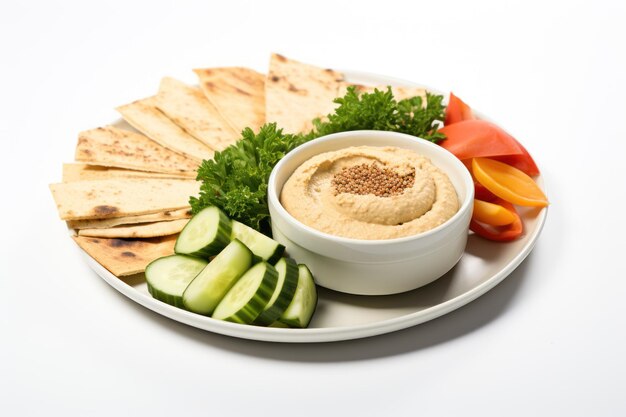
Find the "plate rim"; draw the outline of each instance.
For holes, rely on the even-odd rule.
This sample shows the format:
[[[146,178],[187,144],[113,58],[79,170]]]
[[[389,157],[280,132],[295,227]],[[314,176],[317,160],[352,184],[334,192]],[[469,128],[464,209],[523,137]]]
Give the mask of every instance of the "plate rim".
[[[516,269],[531,252],[546,222],[548,207],[544,207],[538,214],[535,227],[522,248],[502,269],[480,284],[453,298],[425,309],[396,317],[365,324],[320,328],[292,329],[264,327],[238,324],[214,319],[210,317],[196,314],[167,304],[139,291],[122,279],[115,276],[77,245],[89,267],[101,278],[119,292],[131,300],[156,313],[178,322],[211,332],[238,338],[269,342],[296,343],[314,343],[350,340],[370,337],[389,333],[418,325],[449,313],[479,298],[501,282]],[[403,79],[360,71],[342,70],[346,78],[366,79],[373,83],[384,83],[401,86],[423,87],[430,91],[445,95],[444,91]],[[483,118],[493,120],[479,112],[475,112]],[[541,183],[544,177],[538,176]],[[544,191],[546,184],[541,184]]]

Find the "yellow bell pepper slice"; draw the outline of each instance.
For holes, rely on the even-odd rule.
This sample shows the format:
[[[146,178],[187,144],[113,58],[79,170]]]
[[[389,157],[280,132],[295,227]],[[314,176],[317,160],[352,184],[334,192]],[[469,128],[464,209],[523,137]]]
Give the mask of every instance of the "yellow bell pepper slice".
[[[513,204],[524,206],[544,207],[549,204],[546,196],[532,178],[518,169],[504,163],[488,158],[473,158],[472,163],[472,170],[476,180],[495,195]]]
[[[511,224],[516,220],[516,216],[510,211],[501,205],[475,199],[474,202],[474,207],[472,219],[493,226],[502,226]]]

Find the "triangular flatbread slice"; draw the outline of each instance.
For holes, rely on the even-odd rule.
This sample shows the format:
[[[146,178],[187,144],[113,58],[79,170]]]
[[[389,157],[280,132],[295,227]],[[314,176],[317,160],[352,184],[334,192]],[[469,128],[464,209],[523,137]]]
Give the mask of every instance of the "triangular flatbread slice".
[[[173,254],[177,235],[140,240],[138,239],[114,239],[73,236],[74,241],[88,254],[113,274],[118,277],[131,275],[143,272],[148,264],[157,258]]]
[[[193,173],[199,165],[197,161],[193,161],[158,144],[144,135],[110,126],[85,131],[80,133],[76,149],[75,160],[89,164],[130,169],[152,172],[169,173]]]
[[[274,122],[287,133],[296,133],[309,131],[312,127],[312,119],[325,116],[333,111],[336,105],[333,101],[338,95],[339,87],[343,77],[342,73],[329,69],[324,69],[292,60],[277,54],[272,54],[269,71],[266,81],[266,122]]]
[[[92,180],[103,179],[126,178],[171,178],[186,179],[195,178],[197,172],[188,172],[172,174],[170,173],[158,173],[125,169],[92,165],[74,163],[72,164],[63,164],[62,182],[66,182]]]
[[[418,96],[422,98],[422,107],[426,108],[427,102],[427,97],[426,92],[428,91],[424,88],[418,87],[403,87],[393,86],[392,91],[396,100],[398,101],[413,97]]]
[[[198,195],[199,189],[199,183],[194,180],[162,179],[111,179],[52,184],[50,188],[57,206],[59,214],[62,220],[98,219],[139,215],[180,209],[189,207],[189,197]]]
[[[226,119],[236,132],[241,132],[244,128],[249,127],[256,132],[265,122],[265,75],[248,68],[238,67],[195,69],[202,90],[207,98],[217,109],[222,116]]]
[[[178,220],[166,221],[117,226],[110,228],[104,228],[82,229],[77,232],[79,236],[101,237],[110,238],[147,238],[172,235],[180,232],[188,222],[188,219],[180,219]]]
[[[189,219],[192,215],[190,208],[183,208],[183,209],[133,216],[120,217],[105,219],[83,220],[74,220],[66,222],[69,228],[76,229],[98,229],[111,228],[116,226],[138,224],[185,219]]]
[[[189,86],[184,83],[170,77],[162,78],[158,94],[155,98],[155,104],[166,116],[183,129],[212,149],[220,151],[239,140],[239,135],[219,113],[198,88]]]
[[[186,132],[171,120],[156,107],[154,96],[134,102],[115,108],[129,124],[162,146],[192,159],[199,161],[213,158],[214,151],[205,144],[200,141]]]

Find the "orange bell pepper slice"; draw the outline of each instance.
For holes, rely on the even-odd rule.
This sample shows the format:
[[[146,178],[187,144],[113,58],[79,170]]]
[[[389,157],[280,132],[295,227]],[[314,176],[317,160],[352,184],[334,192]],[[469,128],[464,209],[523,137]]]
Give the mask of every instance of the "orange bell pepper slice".
[[[487,158],[474,158],[472,161],[472,171],[475,179],[495,195],[513,204],[524,206],[544,207],[549,204],[546,196],[533,179],[518,169],[499,161]]]
[[[509,210],[501,205],[476,199],[475,198],[472,219],[482,223],[494,226],[504,226],[513,223],[516,219],[517,216]]]
[[[512,204],[503,200],[499,199],[495,202],[508,210],[516,218],[512,223],[505,226],[491,226],[480,222],[473,218],[471,219],[469,228],[478,235],[489,240],[504,242],[515,240],[522,235],[524,229],[522,220]]]

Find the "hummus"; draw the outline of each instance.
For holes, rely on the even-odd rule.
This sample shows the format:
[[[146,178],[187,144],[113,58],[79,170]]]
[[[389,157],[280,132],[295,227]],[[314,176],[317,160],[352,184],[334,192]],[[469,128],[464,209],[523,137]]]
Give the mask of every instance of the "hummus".
[[[297,220],[319,231],[338,236],[360,239],[389,239],[414,235],[427,231],[443,223],[454,215],[459,209],[459,201],[456,192],[447,175],[431,163],[429,159],[410,150],[393,147],[378,147],[363,146],[347,148],[314,156],[298,167],[284,185],[280,197],[281,204]]]

